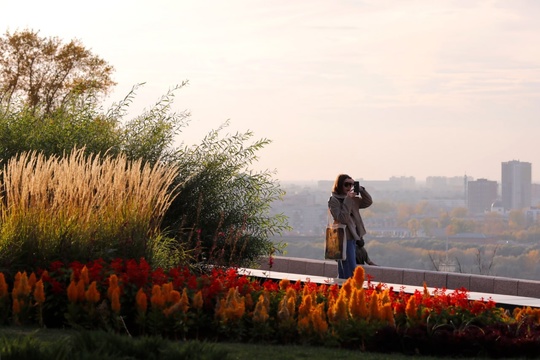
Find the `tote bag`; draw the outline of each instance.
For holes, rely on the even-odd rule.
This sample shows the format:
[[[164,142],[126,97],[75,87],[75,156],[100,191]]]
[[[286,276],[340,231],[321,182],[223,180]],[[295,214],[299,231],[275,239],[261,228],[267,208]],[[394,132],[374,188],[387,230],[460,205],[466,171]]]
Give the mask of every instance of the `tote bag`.
[[[347,242],[346,229],[346,225],[337,223],[330,224],[330,212],[328,212],[328,222],[326,230],[325,239],[325,259],[334,260],[346,260],[346,250]]]

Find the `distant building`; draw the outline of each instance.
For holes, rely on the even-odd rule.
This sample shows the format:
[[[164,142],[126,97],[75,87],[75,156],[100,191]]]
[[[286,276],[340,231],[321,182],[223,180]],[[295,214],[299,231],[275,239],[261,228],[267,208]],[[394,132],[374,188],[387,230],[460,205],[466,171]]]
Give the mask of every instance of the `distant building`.
[[[505,209],[506,210],[529,208],[531,204],[531,186],[532,182],[531,175],[531,163],[513,160],[508,162],[503,162],[501,169],[501,188],[502,202]]]
[[[480,214],[491,210],[492,205],[498,197],[498,186],[497,182],[485,179],[480,179],[467,182],[467,207],[470,213],[475,214]]]

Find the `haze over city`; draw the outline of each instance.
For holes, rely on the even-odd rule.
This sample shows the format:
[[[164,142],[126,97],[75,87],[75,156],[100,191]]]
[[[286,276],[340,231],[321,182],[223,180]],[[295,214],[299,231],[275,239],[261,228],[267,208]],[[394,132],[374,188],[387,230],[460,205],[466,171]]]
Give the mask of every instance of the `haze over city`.
[[[414,176],[418,181],[430,176],[468,176],[500,181],[502,161],[518,160],[532,163],[532,180],[540,182],[540,153],[537,148],[540,125],[540,48],[535,45],[540,35],[540,2],[535,0],[496,1],[492,0],[455,1],[451,0],[288,1],[218,0],[154,1],[98,1],[89,2],[20,0],[4,3],[0,18],[2,33],[26,29],[39,31],[40,36],[56,36],[66,41],[77,39],[115,68],[114,79],[118,84],[105,104],[121,100],[135,84],[145,82],[131,108],[134,115],[153,104],[173,86],[187,79],[190,84],[176,93],[175,110],[190,110],[193,119],[178,139],[187,145],[199,143],[206,133],[230,119],[228,133],[254,131],[253,139],[268,138],[273,142],[259,153],[260,160],[251,167],[255,170],[274,169],[278,180],[332,180],[340,172],[368,180],[386,179],[392,176]]]

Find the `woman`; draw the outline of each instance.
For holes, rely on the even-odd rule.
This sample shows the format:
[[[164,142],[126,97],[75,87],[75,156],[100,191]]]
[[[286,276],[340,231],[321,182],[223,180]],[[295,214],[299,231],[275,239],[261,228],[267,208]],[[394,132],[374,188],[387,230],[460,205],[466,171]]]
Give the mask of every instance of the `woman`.
[[[338,261],[338,278],[351,278],[357,265],[356,244],[360,247],[359,252],[360,260],[370,265],[375,265],[369,258],[364,248],[364,242],[363,237],[366,232],[359,210],[368,207],[372,204],[372,198],[362,185],[358,195],[353,191],[354,181],[350,176],[343,174],[339,174],[335,180],[331,196],[328,202],[328,208],[335,222],[346,225],[347,241],[346,256],[346,260]]]

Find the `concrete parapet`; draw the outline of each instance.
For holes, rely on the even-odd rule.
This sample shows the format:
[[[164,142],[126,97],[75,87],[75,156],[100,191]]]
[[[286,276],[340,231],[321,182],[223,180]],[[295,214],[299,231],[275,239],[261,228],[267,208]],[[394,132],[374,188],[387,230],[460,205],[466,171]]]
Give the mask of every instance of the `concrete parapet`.
[[[391,267],[363,265],[367,279],[371,279],[372,281],[397,285],[423,286],[425,281],[427,287],[452,290],[464,288],[471,292],[519,296],[535,298],[540,298],[540,281],[515,279],[511,278],[470,274],[441,272],[425,270],[393,268]],[[278,256],[273,258],[273,264],[270,269],[268,259],[262,259],[259,269],[285,273],[300,274],[332,278],[337,278],[337,262],[332,260],[319,260]]]

